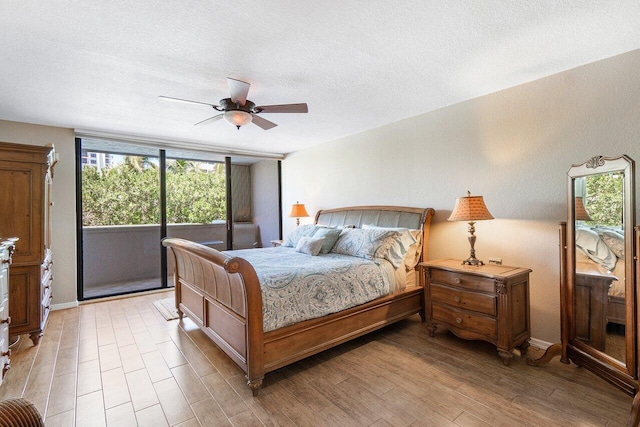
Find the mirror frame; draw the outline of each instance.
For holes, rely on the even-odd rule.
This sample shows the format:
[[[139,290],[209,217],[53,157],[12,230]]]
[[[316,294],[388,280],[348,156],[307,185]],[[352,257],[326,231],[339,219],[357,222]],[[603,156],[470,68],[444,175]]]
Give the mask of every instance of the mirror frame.
[[[567,356],[575,363],[588,369],[632,395],[634,395],[638,377],[637,354],[637,316],[635,262],[635,242],[634,237],[635,219],[634,162],[627,155],[614,158],[596,156],[579,165],[573,165],[568,172],[567,188],[568,224],[566,232],[566,272],[567,290],[564,303],[567,311],[567,340],[563,339]],[[576,270],[575,219],[575,179],[610,172],[624,172],[623,191],[623,212],[625,261],[625,345],[626,357],[624,362],[616,359],[576,338],[575,301]]]

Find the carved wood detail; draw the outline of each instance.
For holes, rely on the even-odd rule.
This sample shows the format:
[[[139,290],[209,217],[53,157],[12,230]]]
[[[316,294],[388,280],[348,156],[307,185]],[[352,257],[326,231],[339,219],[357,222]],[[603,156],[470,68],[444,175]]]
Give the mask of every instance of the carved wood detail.
[[[605,158],[602,156],[594,156],[585,163],[586,168],[592,168],[594,169],[605,165]]]

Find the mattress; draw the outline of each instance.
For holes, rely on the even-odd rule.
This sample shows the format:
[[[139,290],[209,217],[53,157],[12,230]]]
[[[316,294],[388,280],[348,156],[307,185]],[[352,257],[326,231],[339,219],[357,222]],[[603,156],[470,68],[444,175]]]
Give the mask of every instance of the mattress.
[[[230,255],[243,258],[253,265],[261,286],[263,306],[263,327],[266,332],[296,323],[338,312],[373,300],[405,287],[407,283],[398,283],[402,276],[396,277],[394,268],[385,260],[373,260],[332,253],[313,256],[297,252],[292,248],[282,247],[241,250],[224,252]]]

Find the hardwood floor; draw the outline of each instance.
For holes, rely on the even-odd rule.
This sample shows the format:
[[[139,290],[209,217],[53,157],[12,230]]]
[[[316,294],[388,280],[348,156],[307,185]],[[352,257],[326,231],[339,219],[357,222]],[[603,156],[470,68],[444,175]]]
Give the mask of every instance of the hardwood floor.
[[[47,426],[163,426],[268,425],[337,426],[360,425],[385,426],[625,426],[632,399],[585,370],[561,364],[557,359],[542,368],[528,367],[522,358],[515,356],[510,367],[504,367],[494,347],[487,343],[464,341],[439,330],[432,339],[417,316],[267,375],[259,397],[253,398],[242,373],[191,321],[166,321],[153,306],[153,301],[167,297],[166,292],[83,305],[78,308],[52,312],[38,348],[23,336],[13,350],[12,365],[0,390],[0,399],[20,396],[31,400],[45,417]]]

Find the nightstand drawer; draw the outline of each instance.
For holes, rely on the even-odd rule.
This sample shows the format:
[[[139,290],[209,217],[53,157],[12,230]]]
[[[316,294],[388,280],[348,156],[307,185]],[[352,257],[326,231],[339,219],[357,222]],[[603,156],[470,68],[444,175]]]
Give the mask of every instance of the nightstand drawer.
[[[474,275],[459,273],[436,269],[431,269],[431,282],[437,282],[476,291],[480,291],[493,294],[495,291],[494,279]]]
[[[465,291],[457,288],[439,285],[435,283],[431,285],[431,298],[432,302],[443,303],[452,306],[486,314],[494,316],[497,314],[496,307],[496,298],[495,296]]]
[[[434,303],[432,307],[432,312],[433,320],[446,323],[453,327],[459,328],[468,331],[477,333],[493,339],[497,338],[497,324],[496,319],[473,313],[448,307]]]

